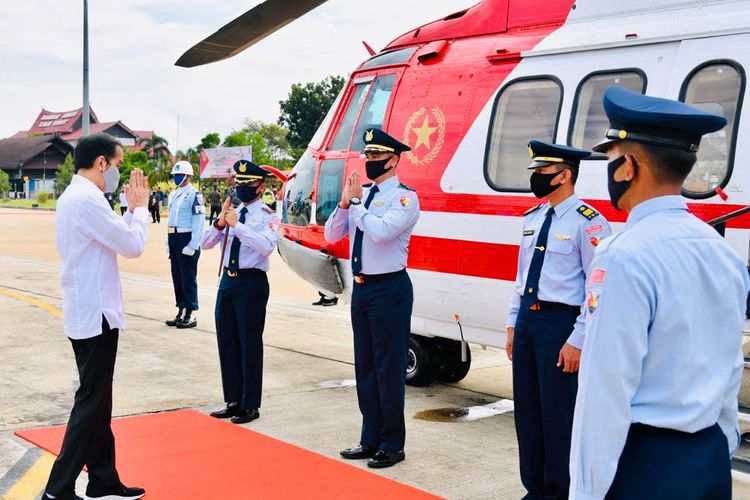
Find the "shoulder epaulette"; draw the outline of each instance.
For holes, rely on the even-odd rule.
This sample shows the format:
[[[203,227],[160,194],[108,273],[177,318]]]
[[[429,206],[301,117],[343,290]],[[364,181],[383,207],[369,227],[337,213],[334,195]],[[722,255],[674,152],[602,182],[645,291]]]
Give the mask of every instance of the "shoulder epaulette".
[[[587,205],[583,204],[577,208],[577,212],[587,219],[590,220],[600,215],[597,211]]]
[[[524,216],[528,215],[534,212],[539,209],[544,205],[542,204],[540,204],[536,206],[531,208],[524,212]]]
[[[263,204],[262,209],[266,211],[266,212],[273,213],[277,213],[272,208],[267,205]]]
[[[411,191],[416,192],[416,190],[404,184],[402,184],[400,182],[399,187],[400,187],[407,190]]]

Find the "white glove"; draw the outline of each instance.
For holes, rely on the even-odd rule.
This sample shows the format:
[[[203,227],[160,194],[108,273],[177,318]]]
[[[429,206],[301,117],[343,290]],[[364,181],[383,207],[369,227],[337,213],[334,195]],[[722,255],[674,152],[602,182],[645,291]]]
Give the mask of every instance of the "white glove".
[[[164,246],[165,252],[168,256],[170,253],[168,240],[168,236],[169,235],[165,236]]]
[[[195,253],[195,249],[192,248],[188,246],[185,246],[182,251],[182,254],[188,256],[193,256]]]

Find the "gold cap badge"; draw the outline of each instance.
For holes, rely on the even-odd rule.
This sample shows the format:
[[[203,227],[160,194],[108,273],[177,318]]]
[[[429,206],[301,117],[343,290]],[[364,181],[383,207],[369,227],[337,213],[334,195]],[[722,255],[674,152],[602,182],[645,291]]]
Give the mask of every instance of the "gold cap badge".
[[[367,132],[366,130],[365,140],[368,142],[372,141],[374,137],[374,130],[368,130]]]
[[[528,147],[528,152],[530,157],[532,158],[534,157],[534,153],[532,148],[530,147]]]
[[[245,172],[247,171],[247,167],[245,163],[241,163],[239,167],[239,171],[244,173]]]

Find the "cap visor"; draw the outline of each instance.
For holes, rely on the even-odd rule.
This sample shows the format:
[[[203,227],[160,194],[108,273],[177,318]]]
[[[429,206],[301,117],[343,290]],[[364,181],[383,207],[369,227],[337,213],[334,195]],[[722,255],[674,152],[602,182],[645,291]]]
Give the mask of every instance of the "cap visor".
[[[548,166],[557,165],[565,165],[565,163],[559,162],[558,162],[533,161],[535,162],[533,162],[527,166],[527,169],[534,169]]]
[[[599,143],[592,147],[592,151],[596,152],[597,153],[606,153],[609,148],[613,143],[618,142],[617,140],[612,140],[608,139],[604,141]],[[590,157],[587,159],[596,159]],[[594,156],[596,155],[591,155]]]

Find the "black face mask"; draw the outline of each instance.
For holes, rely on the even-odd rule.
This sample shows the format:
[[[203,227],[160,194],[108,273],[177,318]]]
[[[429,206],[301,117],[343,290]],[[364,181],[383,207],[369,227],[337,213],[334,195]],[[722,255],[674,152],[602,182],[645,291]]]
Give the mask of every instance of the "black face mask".
[[[533,172],[531,176],[530,181],[530,186],[532,191],[537,198],[544,198],[559,188],[563,184],[552,185],[550,182],[562,172],[560,172],[545,174]]]
[[[615,172],[626,162],[626,156],[622,156],[608,163],[608,191],[610,196],[610,200],[615,209],[621,210],[618,205],[620,200],[632,183],[632,180],[616,181],[614,179]],[[631,158],[636,175],[638,170],[638,165],[635,158]]]
[[[238,198],[245,203],[249,203],[258,198],[259,194],[257,191],[257,186],[248,186],[238,185],[236,190]]]
[[[382,160],[371,160],[366,162],[366,175],[369,179],[373,181],[383,175],[387,170],[384,166],[391,160],[389,158]]]

